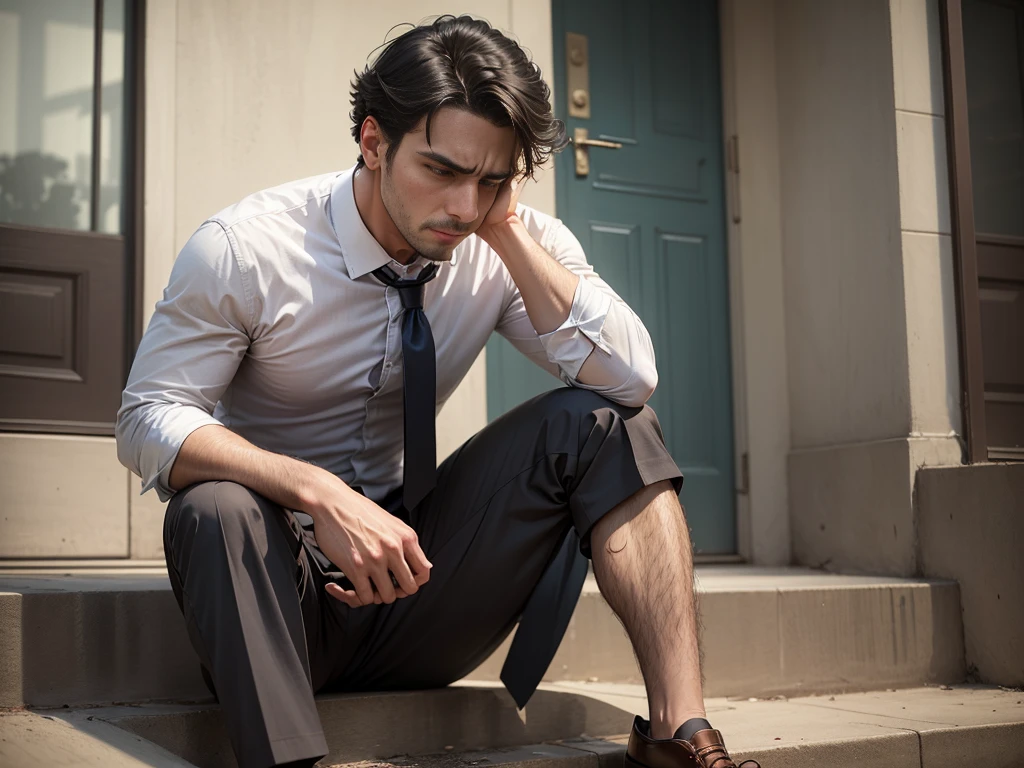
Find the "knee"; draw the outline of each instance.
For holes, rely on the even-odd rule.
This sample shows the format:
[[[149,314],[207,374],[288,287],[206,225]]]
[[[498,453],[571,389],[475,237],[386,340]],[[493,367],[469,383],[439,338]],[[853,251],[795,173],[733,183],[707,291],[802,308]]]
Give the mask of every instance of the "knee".
[[[229,481],[210,481],[193,485],[177,493],[168,504],[164,528],[165,548],[168,553],[186,547],[190,549],[198,540],[223,539],[227,528],[237,523],[247,511],[259,514],[257,495],[247,487]]]
[[[662,427],[655,411],[648,404],[639,407],[625,406],[611,401],[591,391],[579,389],[568,389],[569,394],[564,395],[561,406],[581,429],[581,433],[587,435],[598,434],[606,436],[614,434],[628,436],[628,444],[635,449],[642,443],[658,453],[667,453],[667,447]]]
[[[564,387],[540,395],[533,402],[542,410],[549,413],[554,412],[563,412],[577,416],[580,416],[608,409],[631,412],[637,410],[619,405],[597,393],[586,389],[571,387]]]
[[[647,405],[638,407],[626,406],[612,401],[593,391],[581,388],[567,387],[543,394],[534,401],[542,409],[547,412],[563,412],[575,417],[585,417],[589,415],[596,415],[599,421],[619,417],[623,420],[635,421],[639,423],[649,423],[655,426],[660,434],[660,427],[657,416],[652,408]]]

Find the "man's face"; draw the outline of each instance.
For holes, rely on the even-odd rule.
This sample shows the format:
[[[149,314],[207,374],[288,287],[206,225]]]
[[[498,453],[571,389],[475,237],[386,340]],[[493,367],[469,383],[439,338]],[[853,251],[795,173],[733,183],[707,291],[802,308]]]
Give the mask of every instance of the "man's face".
[[[478,229],[495,200],[503,181],[509,177],[514,167],[515,136],[512,127],[498,127],[484,118],[457,108],[441,108],[431,121],[431,144],[426,144],[425,119],[415,129],[404,136],[393,159],[382,158],[381,194],[383,203],[394,224],[409,245],[428,260],[449,261],[455,247],[470,234]]]

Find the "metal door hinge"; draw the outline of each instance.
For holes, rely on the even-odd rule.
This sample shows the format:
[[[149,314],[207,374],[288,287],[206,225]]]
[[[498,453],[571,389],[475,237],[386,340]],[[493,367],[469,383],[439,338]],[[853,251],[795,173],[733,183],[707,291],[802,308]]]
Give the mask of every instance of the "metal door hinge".
[[[734,134],[730,136],[727,142],[727,168],[729,172],[739,174],[738,143],[738,136]]]

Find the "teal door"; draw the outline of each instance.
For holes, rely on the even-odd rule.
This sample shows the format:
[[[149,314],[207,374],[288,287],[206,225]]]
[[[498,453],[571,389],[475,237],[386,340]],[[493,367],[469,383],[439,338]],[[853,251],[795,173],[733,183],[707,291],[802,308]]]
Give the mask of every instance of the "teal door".
[[[556,159],[557,213],[580,240],[594,268],[640,315],[655,341],[660,383],[650,403],[660,417],[670,450],[686,477],[682,497],[698,551],[706,553],[736,552],[727,265],[725,235],[717,6],[713,0],[553,0],[556,109],[572,136],[577,128],[586,128],[590,138],[620,143],[620,149],[590,147],[588,175],[578,175],[571,146]],[[561,383],[525,359],[503,339],[494,336],[487,351],[488,411],[491,419],[528,398]],[[570,116],[567,91],[566,33],[585,36],[590,118]],[[583,57],[574,36],[573,78]]]

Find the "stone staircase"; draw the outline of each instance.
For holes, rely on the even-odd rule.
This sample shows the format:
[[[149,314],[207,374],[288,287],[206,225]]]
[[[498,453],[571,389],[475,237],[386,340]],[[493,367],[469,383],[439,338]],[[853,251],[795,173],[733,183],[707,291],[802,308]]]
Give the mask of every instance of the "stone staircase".
[[[995,766],[1024,766],[1024,694],[968,685],[942,690],[965,679],[959,592],[956,582],[839,576],[798,569],[768,569],[743,566],[699,566],[709,718],[725,732],[731,749],[771,766],[866,765],[938,768],[963,765],[956,754],[982,756]],[[159,564],[25,563],[0,571],[0,707],[0,766],[71,765],[234,766],[217,706],[210,701],[163,569]],[[522,713],[496,681],[504,647],[461,684],[445,690],[318,697],[318,704],[331,752],[324,764],[377,763],[406,766],[557,765],[566,768],[618,768],[633,714],[646,714],[646,700],[626,637],[592,582],[588,584],[544,685]]]

